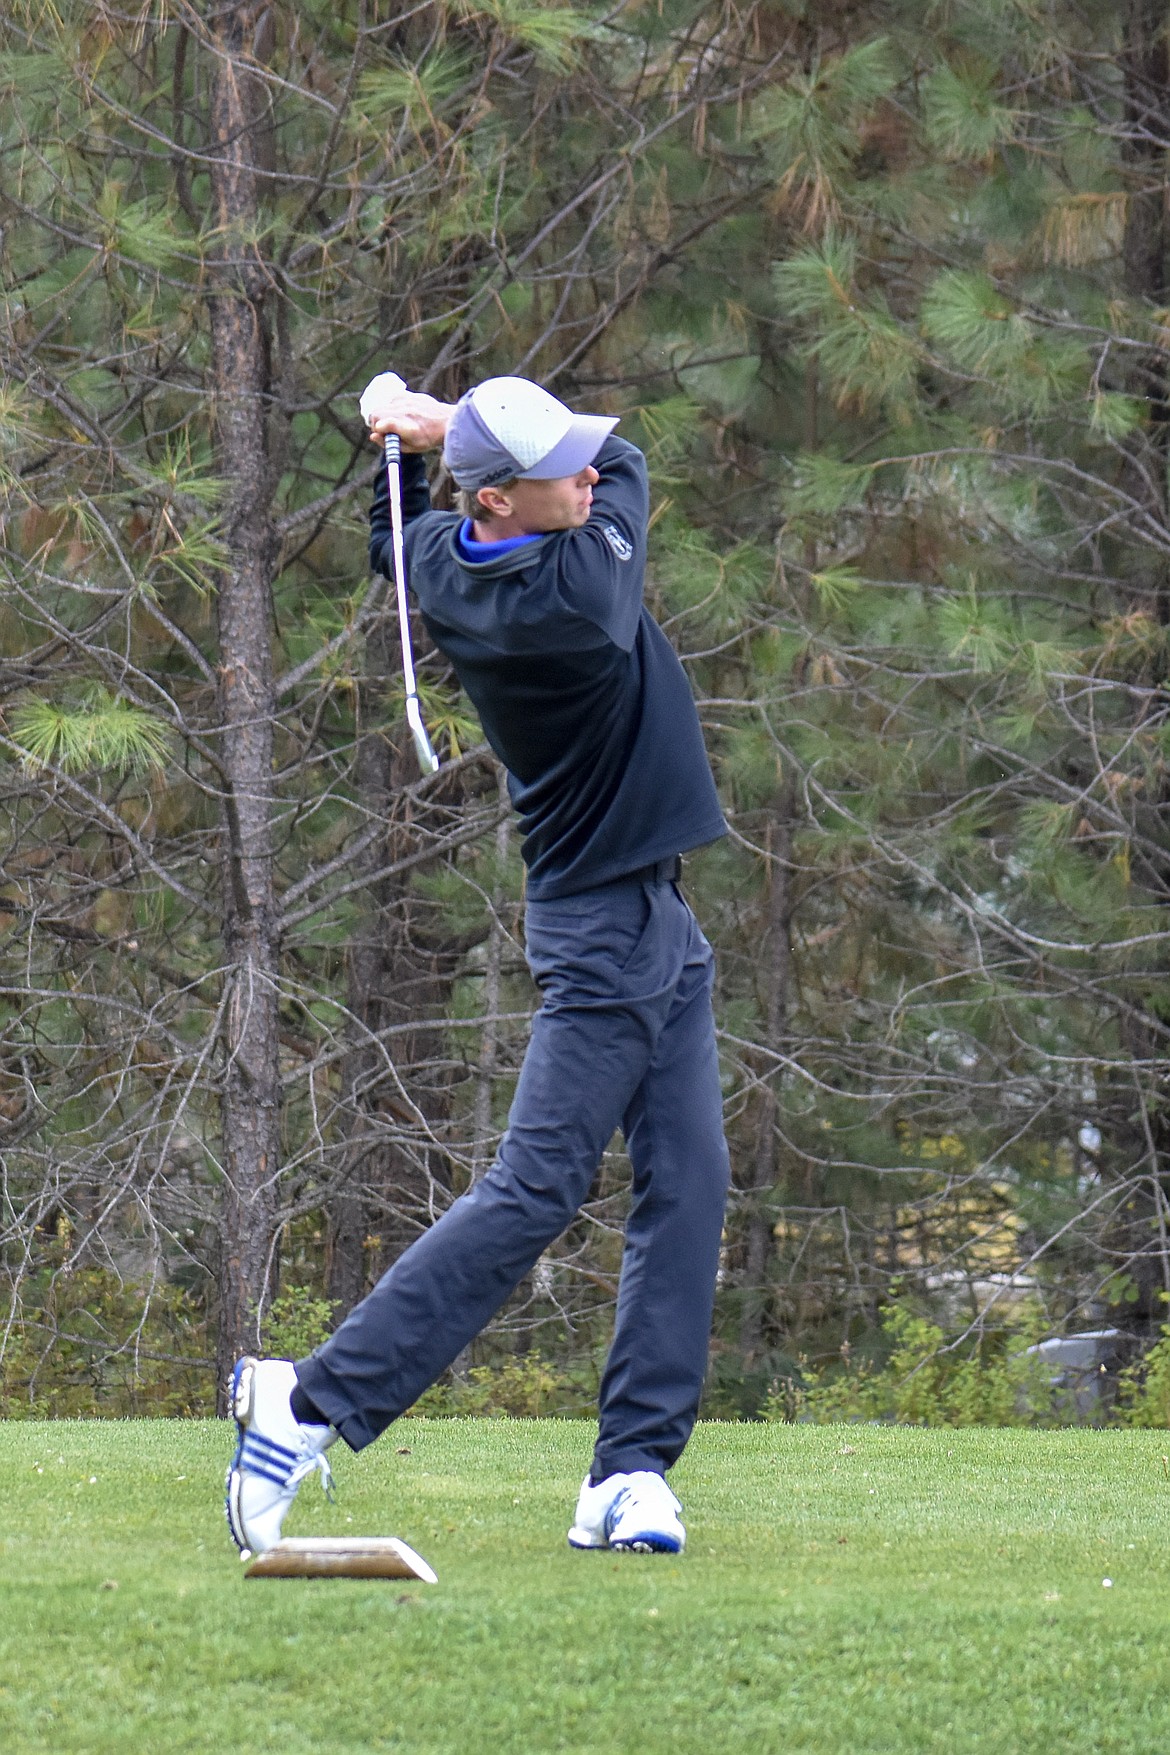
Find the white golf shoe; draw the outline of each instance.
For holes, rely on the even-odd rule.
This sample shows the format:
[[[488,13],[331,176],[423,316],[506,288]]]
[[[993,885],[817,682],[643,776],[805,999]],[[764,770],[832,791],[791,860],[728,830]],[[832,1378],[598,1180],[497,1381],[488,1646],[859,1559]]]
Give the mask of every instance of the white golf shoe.
[[[331,1496],[332,1476],[324,1452],[339,1434],[329,1425],[299,1423],[293,1415],[288,1400],[297,1381],[292,1361],[240,1358],[234,1367],[230,1389],[230,1412],[238,1427],[239,1443],[227,1472],[225,1507],[230,1532],[244,1558],[264,1552],[279,1543],[282,1522],[302,1480],[315,1470],[321,1474],[324,1490]]]
[[[686,1532],[680,1519],[681,1505],[660,1474],[648,1471],[612,1474],[594,1486],[586,1476],[578,1500],[573,1526],[567,1534],[570,1545],[584,1549],[607,1548],[620,1551],[680,1553],[685,1546]]]

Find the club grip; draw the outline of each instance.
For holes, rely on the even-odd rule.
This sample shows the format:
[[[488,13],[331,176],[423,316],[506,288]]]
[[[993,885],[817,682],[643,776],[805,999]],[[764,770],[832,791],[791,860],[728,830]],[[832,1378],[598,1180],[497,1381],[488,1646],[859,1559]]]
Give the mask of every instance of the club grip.
[[[394,433],[389,433],[384,436],[384,454],[387,465],[396,465],[400,463],[401,451],[400,437]]]

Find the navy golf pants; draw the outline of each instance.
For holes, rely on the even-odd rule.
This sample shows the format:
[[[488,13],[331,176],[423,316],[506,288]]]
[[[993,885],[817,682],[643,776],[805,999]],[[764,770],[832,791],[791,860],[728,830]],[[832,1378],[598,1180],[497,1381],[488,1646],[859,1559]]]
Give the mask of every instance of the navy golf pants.
[[[527,959],[542,995],[499,1154],[491,1169],[400,1257],[317,1353],[296,1365],[300,1386],[355,1451],[373,1440],[420,1395],[476,1336],[581,1206],[615,1127],[624,1131],[633,1173],[613,1340],[602,1382],[593,1476],[643,1469],[662,1472],[678,1458],[693,1428],[705,1369],[729,1170],[711,1002],[713,954],[675,883],[656,877],[626,879],[555,901],[529,900],[526,912]]]

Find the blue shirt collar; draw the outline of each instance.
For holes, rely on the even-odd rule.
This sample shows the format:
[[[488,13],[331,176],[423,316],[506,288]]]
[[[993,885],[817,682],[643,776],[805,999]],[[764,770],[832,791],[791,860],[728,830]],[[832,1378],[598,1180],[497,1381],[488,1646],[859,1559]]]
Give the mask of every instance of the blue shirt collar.
[[[540,540],[539,533],[524,534],[488,542],[479,541],[474,537],[472,521],[465,518],[458,529],[456,539],[459,550],[465,559],[475,562],[488,562],[501,557],[524,545]]]

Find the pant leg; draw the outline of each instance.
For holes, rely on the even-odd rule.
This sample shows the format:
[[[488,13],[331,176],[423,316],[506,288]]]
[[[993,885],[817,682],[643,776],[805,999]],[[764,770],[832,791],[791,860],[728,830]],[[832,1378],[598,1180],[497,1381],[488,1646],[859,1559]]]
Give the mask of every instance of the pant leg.
[[[642,1078],[672,1006],[687,952],[687,934],[681,930],[679,898],[671,885],[627,882],[528,909],[528,959],[543,993],[499,1156],[488,1173],[401,1256],[315,1355],[297,1363],[298,1382],[354,1450],[372,1441],[429,1386],[485,1325],[547,1246],[567,1227],[584,1199],[604,1150]]]
[[[714,958],[695,922],[691,946],[666,1024],[622,1122],[633,1168],[633,1197],[626,1233],[614,1336],[601,1386],[599,1436],[592,1466],[594,1479],[619,1471],[666,1470],[678,1459],[693,1429],[706,1368],[725,1205],[730,1177],[711,997]]]

